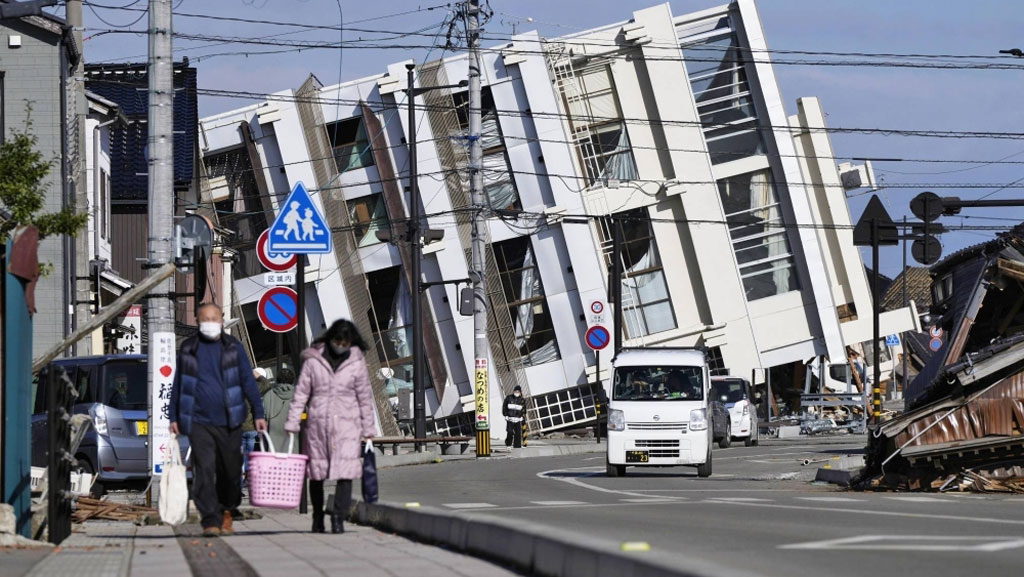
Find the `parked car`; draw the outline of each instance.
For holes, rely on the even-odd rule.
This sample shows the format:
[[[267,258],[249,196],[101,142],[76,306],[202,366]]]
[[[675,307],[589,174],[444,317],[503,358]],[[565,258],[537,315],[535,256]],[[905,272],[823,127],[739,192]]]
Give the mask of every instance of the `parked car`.
[[[708,423],[709,415],[708,399],[710,391],[708,370],[704,353],[698,349],[666,348],[626,349],[618,353],[613,362],[613,374],[607,390],[611,392],[608,412],[607,475],[611,477],[625,476],[627,466],[696,466],[700,478],[712,475],[711,434]]]
[[[727,425],[720,434],[716,427],[716,435],[721,434],[721,437],[716,437],[720,447],[728,447],[733,439],[743,439],[746,446],[758,445],[759,439],[758,419],[756,408],[760,400],[755,396],[749,381],[738,377],[724,376],[711,377],[712,385],[712,405],[716,406],[715,415],[724,414],[724,419]]]
[[[73,406],[73,413],[90,415],[94,425],[84,438],[75,457],[82,472],[93,474],[96,480],[92,492],[100,496],[108,487],[144,484],[149,481],[148,383],[146,357],[142,355],[106,355],[56,360],[55,364],[65,369],[79,394]],[[38,383],[46,383],[45,374],[41,374],[34,391],[35,401],[32,420],[32,444],[33,466],[46,467],[48,446],[47,389]],[[181,442],[183,456],[188,448],[187,438]]]
[[[712,434],[712,443],[718,443],[719,448],[727,448],[731,446],[731,436],[730,431],[732,427],[732,420],[730,412],[714,393],[712,389],[708,403],[708,409],[710,414]]]

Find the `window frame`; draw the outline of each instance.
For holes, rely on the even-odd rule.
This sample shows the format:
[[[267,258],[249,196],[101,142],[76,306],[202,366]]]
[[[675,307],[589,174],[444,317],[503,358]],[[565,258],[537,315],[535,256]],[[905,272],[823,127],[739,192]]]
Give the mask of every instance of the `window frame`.
[[[553,318],[548,304],[543,281],[533,246],[529,236],[521,236],[492,244],[499,280],[507,306],[507,310],[514,330],[520,307],[529,306],[534,309],[533,314],[537,315],[536,307],[540,305],[543,310],[541,314],[548,318],[547,327],[539,331],[531,331],[529,338],[523,338],[523,344],[519,348],[522,365],[527,366],[535,366],[561,360],[561,353]],[[555,357],[543,363],[534,363],[530,357],[541,348],[530,348],[530,342],[539,334],[547,334],[551,335],[550,342],[554,344]],[[520,242],[525,243],[527,252],[533,255],[532,265],[506,269],[509,261],[506,253],[507,247]],[[521,282],[523,272],[532,270],[538,286],[537,294],[527,298],[509,292],[516,287],[512,281]],[[509,298],[515,296],[521,297],[517,299]],[[527,352],[523,352],[525,346]]]
[[[335,167],[340,175],[353,170],[363,169],[376,165],[375,158],[363,116],[358,115],[352,117],[336,120],[323,125],[328,137],[328,143],[331,147],[332,155],[335,161]],[[366,148],[354,157],[358,159],[357,165],[348,165],[343,168],[340,161],[339,149],[349,148],[347,158],[353,158],[352,149],[361,143],[365,143]],[[345,130],[345,123],[357,122],[351,141],[347,140],[341,143],[336,141],[339,132]],[[359,134],[364,136],[364,140],[360,140]]]
[[[383,193],[372,193],[372,194],[350,199],[346,202],[349,214],[349,219],[357,249],[383,243],[374,235],[369,235],[371,229],[378,223],[377,230],[392,230],[390,216]],[[365,221],[356,221],[355,209],[372,198],[376,198],[376,203],[371,211],[369,219]],[[383,216],[379,218],[373,218],[379,208],[383,208]],[[371,242],[365,242],[368,237]]]

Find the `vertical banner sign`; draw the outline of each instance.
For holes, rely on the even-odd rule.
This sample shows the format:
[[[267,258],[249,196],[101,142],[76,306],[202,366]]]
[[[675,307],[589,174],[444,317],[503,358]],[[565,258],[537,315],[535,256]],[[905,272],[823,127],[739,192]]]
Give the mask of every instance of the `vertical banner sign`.
[[[165,456],[170,440],[169,417],[171,394],[176,368],[175,334],[171,332],[161,332],[153,334],[150,340],[150,346],[153,353],[150,363],[151,379],[151,412],[149,424],[149,443],[153,475],[161,475]]]
[[[475,382],[474,386],[476,411],[476,426],[477,430],[489,430],[489,399],[488,384],[487,359],[477,359],[475,363]]]
[[[120,323],[123,327],[133,329],[125,331],[118,339],[116,347],[119,352],[123,354],[137,354],[141,352],[142,305],[132,305],[127,311]]]

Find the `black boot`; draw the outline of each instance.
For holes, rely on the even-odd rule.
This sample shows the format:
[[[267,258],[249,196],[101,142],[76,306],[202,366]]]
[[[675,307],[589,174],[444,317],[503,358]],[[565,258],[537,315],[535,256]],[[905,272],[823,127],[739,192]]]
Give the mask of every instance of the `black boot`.
[[[324,520],[325,519],[323,511],[318,512],[314,511],[312,516],[313,518],[312,527],[311,531],[314,533],[324,533],[326,532]]]
[[[339,514],[331,514],[331,533],[336,534],[340,534],[344,532],[343,516]]]

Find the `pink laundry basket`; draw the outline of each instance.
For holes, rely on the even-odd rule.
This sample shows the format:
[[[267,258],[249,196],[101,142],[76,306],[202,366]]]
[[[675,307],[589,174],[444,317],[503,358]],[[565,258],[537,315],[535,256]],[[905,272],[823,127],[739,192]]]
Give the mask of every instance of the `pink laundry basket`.
[[[258,507],[282,509],[292,509],[299,506],[305,478],[308,455],[292,454],[294,442],[294,434],[290,434],[288,451],[284,453],[277,453],[269,436],[265,432],[261,432],[265,447],[269,447],[269,451],[255,451],[250,453],[248,478],[251,504]]]

